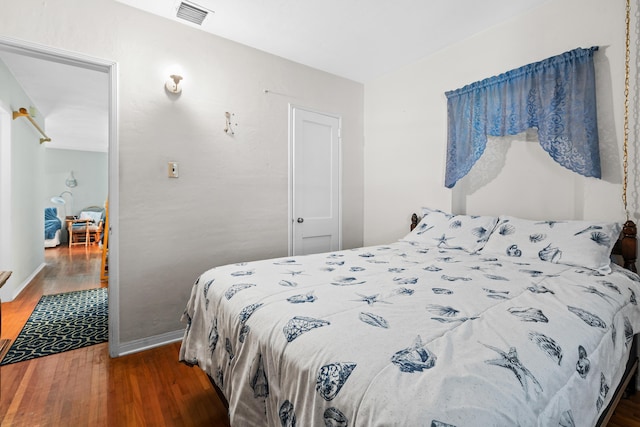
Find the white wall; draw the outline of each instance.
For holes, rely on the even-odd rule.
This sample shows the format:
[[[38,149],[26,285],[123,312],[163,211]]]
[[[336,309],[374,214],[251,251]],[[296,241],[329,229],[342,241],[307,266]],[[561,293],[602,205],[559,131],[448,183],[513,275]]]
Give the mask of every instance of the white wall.
[[[32,276],[44,266],[44,205],[42,201],[43,163],[45,147],[39,143],[40,135],[25,117],[1,121],[11,127],[9,133],[0,132],[4,136],[0,142],[3,146],[1,153],[10,155],[10,167],[1,169],[3,185],[1,199],[4,204],[0,208],[3,235],[1,236],[3,248],[0,261],[0,270],[12,271],[12,275],[7,282],[0,290],[0,299],[10,302],[28,282]],[[23,90],[3,62],[0,60],[0,107],[11,117],[11,112],[23,108],[36,107]],[[10,207],[4,206],[6,199],[10,202]],[[44,125],[40,121],[39,126],[44,129]],[[8,133],[11,138],[5,138]]]
[[[522,16],[492,28],[425,59],[365,85],[365,245],[393,241],[406,234],[409,216],[423,205],[461,213],[482,214],[508,213],[530,218],[589,218],[625,220],[621,201],[622,128],[624,65],[624,1],[578,0],[552,0]],[[565,170],[550,159],[528,135],[517,137],[498,176],[480,188],[475,188],[476,179],[461,181],[452,191],[444,188],[444,175],[447,133],[446,98],[443,92],[579,47],[588,47],[601,45],[595,59],[598,91],[598,113],[603,179],[585,178]],[[638,207],[631,206],[633,214]]]
[[[205,269],[225,263],[287,255],[288,102],[343,116],[343,243],[346,248],[362,245],[363,173],[363,86],[205,33],[109,0],[84,1],[74,0],[25,1],[4,3],[0,21],[0,34],[119,62],[119,187],[119,214],[120,318],[120,345],[144,345],[145,340],[184,329],[180,320],[194,280]],[[167,67],[176,62],[184,69],[183,94],[178,98],[169,97],[163,90]],[[223,132],[225,110],[235,114],[235,137],[230,137]],[[167,161],[180,162],[180,179],[167,179]]]
[[[89,206],[104,206],[108,193],[108,153],[90,151],[56,149],[47,149],[45,153],[44,166],[45,181],[44,186],[44,201],[47,206],[57,206],[50,201],[52,196],[57,196],[64,191],[71,191],[73,195],[73,207],[66,205],[68,215],[78,215],[83,208]],[[72,188],[67,187],[65,183],[72,170],[78,186]],[[69,201],[69,197],[65,195],[65,200]],[[64,206],[58,208],[64,212]]]
[[[46,206],[56,207],[60,218],[64,219],[65,214],[70,215],[79,215],[82,209],[89,206],[104,206],[108,195],[108,154],[94,151],[55,149],[49,148],[45,150],[44,169],[45,178],[44,183],[44,202]],[[67,201],[67,205],[58,205],[51,202],[51,197],[60,195],[64,191],[72,192],[72,199],[67,193],[62,197]],[[72,170],[78,186],[72,188],[67,187],[65,183]],[[61,237],[66,241],[66,235]]]

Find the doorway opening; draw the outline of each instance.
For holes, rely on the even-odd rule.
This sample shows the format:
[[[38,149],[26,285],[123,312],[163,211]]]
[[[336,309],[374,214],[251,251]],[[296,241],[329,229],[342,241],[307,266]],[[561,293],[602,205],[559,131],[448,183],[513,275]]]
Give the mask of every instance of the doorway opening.
[[[105,74],[107,78],[107,83],[104,89],[108,100],[108,146],[107,150],[108,162],[108,186],[109,228],[104,230],[105,236],[108,236],[109,248],[108,266],[109,308],[109,352],[112,357],[119,356],[119,318],[118,249],[118,214],[119,208],[118,181],[117,106],[117,64],[113,61],[92,57],[82,54],[20,40],[0,36],[0,51],[52,63],[61,64]],[[0,201],[2,201],[2,215],[0,219],[0,231],[7,230],[11,227],[11,220],[10,215],[4,215],[7,205],[6,201],[12,201],[10,196],[5,189],[11,186],[11,175],[3,172],[0,178]],[[0,239],[0,255],[8,254],[10,250],[11,240]]]

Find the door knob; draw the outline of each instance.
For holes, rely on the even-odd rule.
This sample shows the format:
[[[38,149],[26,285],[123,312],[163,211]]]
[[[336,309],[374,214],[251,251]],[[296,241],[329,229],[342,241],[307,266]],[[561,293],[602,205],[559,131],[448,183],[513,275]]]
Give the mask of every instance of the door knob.
[[[304,219],[302,218],[297,218],[297,222],[299,223],[303,223],[304,221]]]

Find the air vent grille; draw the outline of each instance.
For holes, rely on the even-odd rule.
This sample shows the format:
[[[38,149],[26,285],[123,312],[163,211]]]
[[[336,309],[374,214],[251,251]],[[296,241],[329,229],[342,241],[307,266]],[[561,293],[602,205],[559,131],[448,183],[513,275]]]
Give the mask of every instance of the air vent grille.
[[[199,25],[201,25],[208,13],[206,10],[203,10],[186,3],[181,2],[177,12],[177,17]]]

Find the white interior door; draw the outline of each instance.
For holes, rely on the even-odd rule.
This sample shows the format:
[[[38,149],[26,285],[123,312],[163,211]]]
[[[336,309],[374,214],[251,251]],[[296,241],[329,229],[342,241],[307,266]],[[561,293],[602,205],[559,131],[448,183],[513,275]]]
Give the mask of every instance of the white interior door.
[[[290,110],[292,127],[291,132],[291,228],[291,255],[297,255],[334,251],[341,249],[340,190],[340,117],[315,112],[291,106]]]

